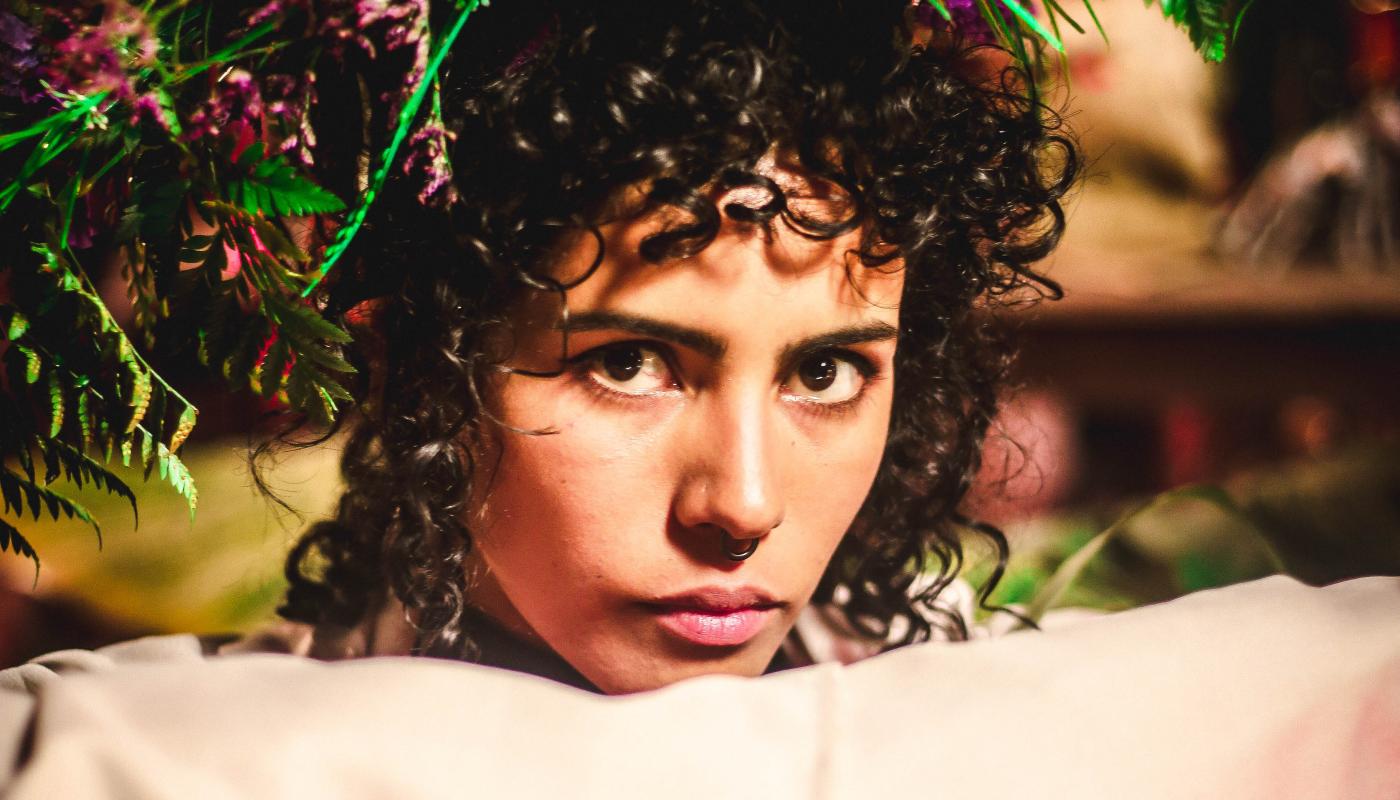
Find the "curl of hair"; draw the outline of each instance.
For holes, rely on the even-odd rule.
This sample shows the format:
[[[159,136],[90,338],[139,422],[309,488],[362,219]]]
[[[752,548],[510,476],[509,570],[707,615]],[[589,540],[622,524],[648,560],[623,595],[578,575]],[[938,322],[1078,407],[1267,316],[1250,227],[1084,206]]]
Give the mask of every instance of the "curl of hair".
[[[859,268],[905,270],[889,440],[873,488],[823,576],[815,601],[839,600],[851,625],[871,636],[919,642],[937,628],[956,639],[966,636],[966,621],[933,603],[962,566],[965,535],[986,537],[1004,565],[1008,546],[998,530],[960,516],[1009,357],[985,310],[1022,289],[1058,296],[1058,287],[1032,269],[1055,245],[1065,224],[1059,202],[1077,174],[1076,150],[1051,111],[1027,99],[1014,71],[993,82],[970,77],[965,51],[914,44],[905,2],[816,3],[769,0],[743,3],[560,4],[553,9],[503,3],[470,24],[443,80],[443,115],[452,136],[458,202],[438,211],[417,206],[412,186],[391,184],[358,243],[358,270],[335,286],[332,303],[345,310],[374,297],[373,322],[358,356],[366,374],[342,463],[346,490],[335,517],[310,528],[288,558],[285,617],[322,625],[351,626],[363,620],[390,591],[416,613],[421,649],[471,655],[461,624],[471,539],[464,504],[484,472],[471,455],[494,424],[482,407],[481,379],[510,356],[495,337],[509,304],[525,290],[568,291],[547,275],[548,258],[566,233],[597,233],[623,187],[644,187],[641,213],[669,209],[677,221],[643,241],[640,254],[658,264],[703,250],[717,235],[723,216],[754,225],[783,224],[816,239],[860,229]],[[772,151],[794,158],[800,172],[836,188],[845,201],[838,220],[805,214],[755,165]],[[770,199],[759,206],[713,205],[715,187],[760,186]],[[937,579],[912,597],[916,578],[932,572]],[[520,56],[521,35],[534,35]]]

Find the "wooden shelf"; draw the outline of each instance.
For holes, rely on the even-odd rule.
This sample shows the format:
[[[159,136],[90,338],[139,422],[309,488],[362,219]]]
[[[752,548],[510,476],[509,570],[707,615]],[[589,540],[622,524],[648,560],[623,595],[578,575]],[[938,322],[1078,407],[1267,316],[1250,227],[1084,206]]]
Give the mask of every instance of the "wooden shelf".
[[[1400,323],[1400,269],[1387,273],[1375,271],[1344,272],[1325,267],[1278,270],[1233,268],[1207,255],[1187,253],[1118,252],[1066,249],[1050,260],[1047,272],[1064,286],[1066,296],[1062,301],[1041,303],[1031,314],[1035,324],[1109,326],[1150,326],[1200,323],[1278,324],[1368,320]]]

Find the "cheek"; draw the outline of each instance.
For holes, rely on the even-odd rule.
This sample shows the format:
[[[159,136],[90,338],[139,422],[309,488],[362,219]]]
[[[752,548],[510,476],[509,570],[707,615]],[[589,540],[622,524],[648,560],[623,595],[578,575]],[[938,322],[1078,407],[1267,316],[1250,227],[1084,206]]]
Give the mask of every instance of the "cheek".
[[[501,577],[524,591],[560,579],[588,583],[607,582],[634,547],[625,539],[630,531],[662,529],[668,511],[667,498],[655,461],[659,426],[643,424],[644,420],[618,418],[553,400],[560,395],[545,384],[514,396],[514,408],[530,410],[512,415],[511,423],[524,422],[532,429],[552,429],[553,433],[534,435],[503,431],[489,462],[495,465],[488,492],[478,498],[472,527],[482,552]]]
[[[803,565],[805,579],[814,585],[834,550],[864,502],[878,471],[886,442],[889,414],[888,395],[870,399],[871,407],[862,410],[858,420],[817,425],[808,435],[795,437],[792,464],[787,484],[788,502],[784,526],[789,525],[796,541],[789,543],[794,572],[798,563]],[[775,544],[783,538],[774,536]],[[783,533],[782,526],[775,533]]]

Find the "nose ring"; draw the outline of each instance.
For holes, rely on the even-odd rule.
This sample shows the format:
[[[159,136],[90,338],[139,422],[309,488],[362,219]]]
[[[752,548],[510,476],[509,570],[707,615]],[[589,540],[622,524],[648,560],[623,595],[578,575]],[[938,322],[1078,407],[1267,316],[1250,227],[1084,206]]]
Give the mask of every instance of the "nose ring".
[[[734,539],[727,531],[722,533],[722,548],[725,556],[730,560],[736,562],[744,561],[756,551],[760,541],[759,537],[744,539]]]

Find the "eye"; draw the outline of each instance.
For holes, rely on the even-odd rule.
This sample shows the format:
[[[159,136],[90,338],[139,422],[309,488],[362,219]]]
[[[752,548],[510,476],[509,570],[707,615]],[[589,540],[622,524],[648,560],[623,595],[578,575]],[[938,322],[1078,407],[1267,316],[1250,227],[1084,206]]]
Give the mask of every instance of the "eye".
[[[799,362],[787,386],[793,399],[826,404],[836,404],[852,400],[860,394],[866,382],[866,376],[863,370],[852,360],[835,353],[828,352],[810,356]]]
[[[607,388],[620,393],[642,395],[668,390],[675,386],[666,358],[657,350],[639,343],[622,343],[601,348],[588,361],[588,378]]]

